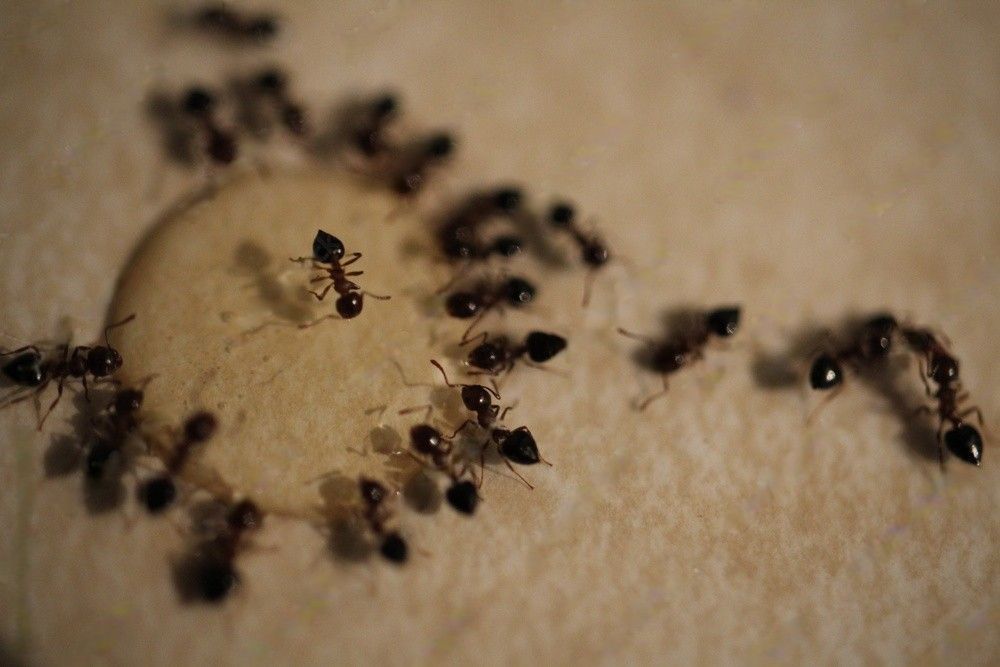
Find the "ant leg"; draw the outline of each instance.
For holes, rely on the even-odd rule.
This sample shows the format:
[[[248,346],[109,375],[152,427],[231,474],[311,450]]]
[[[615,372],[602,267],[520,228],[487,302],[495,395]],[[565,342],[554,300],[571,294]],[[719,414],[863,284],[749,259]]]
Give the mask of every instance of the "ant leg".
[[[466,274],[471,266],[471,262],[465,262],[459,270],[455,272],[451,279],[449,280],[441,287],[434,292],[435,295],[439,295],[443,293],[453,286],[456,283]]]
[[[933,397],[933,392],[927,378],[928,370],[924,358],[920,358],[918,361],[920,376],[925,388],[926,395],[929,397]]]
[[[316,262],[314,258],[310,256],[302,256],[304,257],[293,258],[289,258],[289,261],[297,263],[303,263],[312,261],[315,266]]]
[[[392,296],[388,295],[379,295],[366,291],[362,291],[362,294],[369,297],[379,300],[390,300]]]
[[[526,366],[535,369],[555,374],[565,378],[569,378],[570,374],[563,370],[551,368],[546,366],[529,361],[523,361],[522,363]]]
[[[655,345],[656,341],[651,337],[641,334],[629,331],[619,327],[616,330],[619,334],[629,338],[643,342],[649,345]]]
[[[980,426],[983,427],[984,425],[984,420],[982,412],[978,406],[974,406],[958,414],[958,416],[960,419],[965,417],[971,414],[975,414]]]
[[[351,272],[346,272],[342,275],[345,277],[350,277],[362,275],[364,274],[364,271],[355,271]]]
[[[426,410],[424,421],[428,421],[433,410],[433,405],[429,403],[427,404],[415,406],[401,410],[397,414],[402,415],[408,414],[422,410]]]
[[[0,402],[0,409],[4,409],[11,406],[37,396],[38,390],[28,392],[14,398],[9,398],[18,394],[17,391],[11,393],[4,397],[3,402]]]
[[[491,443],[491,439],[488,438],[481,447],[480,452],[480,465],[481,471],[479,480],[477,485],[477,489],[481,488],[485,477],[485,453],[487,449]]]
[[[318,301],[322,301],[329,292],[334,286],[335,283],[331,283],[319,293],[312,290],[308,290],[310,294],[314,295]]]
[[[362,256],[362,253],[356,252],[347,255],[348,259],[339,263],[341,268],[343,268],[352,264],[359,260]]]
[[[485,343],[488,339],[488,332],[482,332],[471,338],[460,343],[460,346],[464,346],[475,341],[480,341],[478,342]]]
[[[37,355],[41,356],[40,350],[34,345],[28,345],[17,349],[4,352],[0,353],[0,357],[7,356],[20,353],[26,351],[30,350],[34,351]]]
[[[442,365],[436,360],[431,359],[430,362],[433,365],[439,370],[442,376],[447,387],[452,388],[457,387],[462,385],[456,385],[450,382]]]
[[[327,274],[323,274],[318,276],[313,277],[310,281],[310,284],[330,279],[329,275]]]
[[[313,327],[327,319],[339,319],[339,316],[331,315],[333,314],[321,317],[311,322],[299,324],[298,327],[300,329],[305,329]]]
[[[585,279],[584,292],[583,299],[581,305],[585,309],[589,304],[592,293],[592,288],[596,278],[596,271],[592,269],[588,273]]]
[[[452,440],[463,430],[468,426],[474,423],[471,419],[467,419],[448,437],[444,440]]]
[[[844,385],[840,384],[831,391],[828,395],[824,397],[810,413],[807,417],[806,421],[806,425],[811,424],[821,410],[835,398],[836,398],[843,389]]]
[[[512,405],[504,408],[498,419],[498,421],[503,421],[506,415],[517,406],[513,405]],[[498,406],[493,406],[496,407],[500,407]]]
[[[82,382],[84,389],[85,398],[88,403],[90,402],[89,390],[85,373],[82,378]]]
[[[487,307],[482,310],[471,322],[464,333],[460,341],[460,346],[463,346],[472,340],[469,337],[472,332],[481,322],[491,309]]]
[[[522,475],[514,468],[510,461],[503,457],[503,460],[507,467],[531,490],[534,490],[534,486]]]
[[[38,431],[42,430],[44,423],[52,412],[60,400],[64,389],[65,378],[60,378],[60,379],[57,385],[57,395],[47,410],[38,423]],[[84,375],[84,382],[86,381],[86,377]]]
[[[924,414],[929,415],[933,414],[934,410],[931,406],[921,405],[914,409],[914,415],[919,415]]]
[[[643,411],[654,401],[664,396],[668,393],[668,379],[666,375],[662,375],[662,379],[663,387],[661,391],[655,393],[648,397],[639,404],[638,409],[639,411]]]

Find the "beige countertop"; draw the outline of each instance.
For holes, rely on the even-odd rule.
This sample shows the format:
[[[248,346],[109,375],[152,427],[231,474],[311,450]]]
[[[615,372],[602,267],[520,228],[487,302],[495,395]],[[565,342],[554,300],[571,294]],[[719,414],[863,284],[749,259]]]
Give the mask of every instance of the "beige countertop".
[[[398,249],[417,239],[423,213],[472,186],[510,181],[527,184],[537,205],[564,194],[594,217],[620,259],[596,280],[591,305],[579,307],[580,273],[548,276],[534,313],[506,318],[511,327],[547,326],[569,334],[570,347],[558,365],[572,377],[517,371],[505,387],[554,468],[524,470],[537,489],[488,474],[481,511],[470,521],[448,512],[400,517],[415,550],[407,567],[336,562],[310,522],[274,517],[239,564],[246,585],[222,609],[179,603],[169,563],[183,548],[183,512],[148,520],[131,499],[114,512],[92,512],[82,500],[80,474],[47,478],[44,459],[54,440],[70,432],[68,400],[39,434],[28,403],[0,413],[0,663],[22,657],[29,664],[638,663],[996,663],[1000,655],[1000,466],[994,456],[1000,425],[1000,362],[993,337],[1000,324],[1000,119],[1000,11],[988,3],[535,3],[283,2],[284,30],[271,48],[234,50],[169,26],[169,4],[14,2],[5,6],[0,41],[0,344],[9,348],[71,330],[84,342],[97,337],[123,271],[146,235],[211,175],[170,164],[143,106],[149,94],[278,61],[290,69],[299,96],[320,115],[355,91],[398,89],[413,127],[451,127],[460,138],[458,154],[424,201],[367,242],[364,285],[377,293]],[[909,368],[897,393],[854,382],[809,425],[804,419],[817,401],[801,384],[776,389],[767,370],[805,326],[835,325],[849,314],[885,308],[949,334],[974,402],[986,413],[987,442],[982,469],[952,461],[944,476],[924,449],[935,424],[909,414],[922,390]],[[381,423],[348,400],[362,387],[394,407],[425,401],[386,359],[392,351],[407,377],[432,383],[427,352],[462,328],[435,323],[428,338],[418,295],[447,277],[442,266],[413,259],[420,276],[385,303],[369,303],[351,340],[412,312],[419,351],[397,345],[400,330],[368,342],[354,387],[326,403],[320,392],[297,393],[295,382],[277,382],[269,425],[297,424],[278,459],[261,450],[241,484],[267,492],[276,505],[308,502],[298,488],[283,496],[276,467],[298,481],[303,463],[348,467],[347,442],[365,446]],[[657,377],[636,367],[615,326],[655,332],[667,308],[741,302],[747,315],[737,338],[673,380],[670,395],[639,414],[630,402],[659,386]],[[230,186],[224,196],[309,228],[311,214],[335,219],[338,202],[280,150],[247,156],[237,172],[264,162],[273,174],[253,186],[259,209]],[[129,344],[147,350],[192,331],[140,312]],[[236,296],[249,283],[225,255],[214,279],[179,286],[179,294],[210,299],[230,270]],[[351,427],[329,440],[323,430],[341,417]],[[214,465],[235,466],[231,440]],[[371,455],[362,465],[377,474],[385,462]],[[320,443],[334,450],[332,460],[314,456]],[[316,333],[336,345],[337,326]],[[288,253],[279,234],[267,252]],[[209,210],[215,229],[229,218]]]

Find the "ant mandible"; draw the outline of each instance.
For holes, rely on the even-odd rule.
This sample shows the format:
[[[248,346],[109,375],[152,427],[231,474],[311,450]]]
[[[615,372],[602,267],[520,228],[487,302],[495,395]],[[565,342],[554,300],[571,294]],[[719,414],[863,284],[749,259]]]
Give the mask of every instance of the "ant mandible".
[[[537,290],[533,284],[521,277],[510,277],[498,282],[482,281],[471,290],[455,292],[448,296],[445,303],[447,313],[454,318],[463,319],[473,319],[461,338],[461,344],[467,343],[473,330],[492,309],[500,307],[504,304],[514,308],[520,308],[532,302]]]
[[[0,353],[0,357],[17,355],[0,369],[19,388],[7,396],[0,409],[40,395],[52,381],[57,381],[57,395],[37,424],[39,431],[60,400],[66,383],[69,379],[79,379],[83,385],[85,396],[89,401],[88,375],[96,382],[108,378],[120,369],[123,364],[122,356],[109,342],[109,332],[134,320],[134,313],[124,319],[106,327],[104,333],[105,345],[70,347],[67,343],[56,347],[56,354],[61,353],[61,358],[51,358],[51,353],[43,353],[37,345],[29,345],[13,350]]]
[[[322,301],[332,288],[340,295],[334,304],[339,316],[344,319],[352,319],[361,313],[363,306],[363,297],[368,296],[380,300],[389,300],[391,296],[383,296],[360,290],[360,287],[349,278],[362,275],[363,271],[344,272],[344,269],[361,258],[362,254],[357,252],[351,253],[346,261],[340,261],[344,258],[345,248],[340,239],[322,230],[318,230],[313,242],[313,255],[309,257],[290,258],[292,262],[312,262],[313,267],[327,273],[315,277],[309,282],[314,283],[327,280],[331,282],[320,292],[308,290],[316,299]],[[334,316],[328,315],[309,323],[301,324],[299,328],[308,328]]]
[[[585,233],[576,222],[576,212],[574,207],[566,202],[559,202],[551,207],[548,218],[550,224],[553,228],[565,231],[571,236],[579,248],[582,262],[591,270],[586,283],[583,301],[584,307],[589,303],[593,279],[596,271],[605,265],[610,259],[610,251],[602,239],[595,233]]]
[[[175,501],[177,493],[174,476],[182,470],[189,459],[193,449],[213,437],[218,427],[217,417],[209,412],[197,412],[186,420],[181,436],[172,449],[164,458],[166,472],[146,480],[139,488],[139,496],[149,513],[156,514],[163,512]]]
[[[539,331],[532,331],[527,336],[523,344],[514,345],[507,336],[498,336],[490,340],[485,332],[464,342],[467,343],[482,338],[482,342],[470,351],[467,361],[470,366],[480,370],[473,373],[495,375],[510,371],[519,360],[526,355],[530,361],[523,361],[526,365],[540,368],[539,364],[545,363],[567,347],[567,339],[557,334]]]
[[[739,326],[742,310],[737,306],[726,306],[700,313],[691,327],[678,333],[665,341],[655,339],[620,328],[616,330],[622,335],[645,343],[649,350],[649,365],[662,376],[663,389],[642,400],[638,410],[645,410],[653,401],[667,394],[669,382],[669,376],[694,362],[703,358],[705,348],[712,337],[727,338],[735,334]]]

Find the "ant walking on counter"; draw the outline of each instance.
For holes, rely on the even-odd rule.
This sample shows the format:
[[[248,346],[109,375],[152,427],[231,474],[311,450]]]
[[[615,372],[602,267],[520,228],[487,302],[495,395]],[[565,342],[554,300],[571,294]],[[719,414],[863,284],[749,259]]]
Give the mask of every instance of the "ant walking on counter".
[[[498,375],[504,372],[508,372],[526,355],[529,361],[523,361],[526,365],[541,368],[540,364],[547,362],[567,347],[567,342],[565,338],[557,334],[538,331],[531,331],[522,344],[514,344],[507,336],[500,336],[490,339],[485,332],[462,343],[466,344],[481,338],[482,342],[475,346],[469,353],[467,361],[470,366],[477,369],[473,374],[481,374]]]
[[[551,207],[548,218],[549,223],[553,228],[562,230],[570,235],[579,248],[582,262],[591,270],[586,283],[583,300],[584,307],[589,303],[593,280],[597,270],[604,266],[610,259],[610,251],[602,239],[594,232],[586,233],[577,225],[575,208],[571,204],[564,202],[560,202]]]
[[[477,486],[473,480],[464,479],[469,469],[467,464],[460,465],[455,459],[454,438],[468,425],[467,421],[449,436],[445,436],[437,429],[426,423],[413,426],[410,431],[410,451],[406,452],[421,465],[430,467],[446,476],[451,481],[445,493],[446,500],[456,511],[468,515],[473,514],[478,504]]]
[[[196,547],[187,565],[186,572],[190,580],[187,584],[193,588],[192,592],[204,602],[215,603],[221,602],[241,582],[241,576],[235,566],[236,557],[248,547],[248,534],[259,530],[263,527],[264,513],[255,503],[249,500],[243,500],[230,505],[227,509],[222,524],[213,535],[201,541]]]
[[[495,218],[514,218],[521,211],[523,195],[520,189],[507,186],[484,192],[475,192],[450,213],[437,232],[438,241],[442,252],[447,258],[455,260],[484,260],[492,256],[511,257],[521,252],[523,244],[521,238],[511,235],[503,235],[486,244],[478,238],[481,227],[489,220]]]
[[[183,112],[195,121],[202,135],[206,152],[211,160],[217,164],[228,165],[234,161],[238,152],[236,139],[232,134],[221,129],[215,117],[215,113],[217,102],[216,96],[206,89],[199,87],[192,87],[184,96],[181,106]]]
[[[0,353],[0,357],[17,355],[3,366],[0,371],[19,388],[5,397],[0,409],[40,395],[54,380],[57,384],[57,395],[44,414],[39,419],[38,425],[39,431],[60,400],[66,383],[71,380],[81,380],[85,395],[89,401],[88,375],[94,383],[107,379],[121,368],[123,361],[121,354],[110,344],[109,331],[134,321],[135,313],[120,321],[106,327],[104,333],[105,345],[71,347],[67,344],[60,345],[53,351],[43,352],[38,345],[29,345],[13,350]]]
[[[268,69],[259,73],[253,80],[253,89],[273,106],[279,120],[284,127],[293,135],[297,137],[302,137],[306,135],[308,130],[304,108],[298,103],[291,100],[288,91],[287,74],[277,69]]]
[[[392,297],[378,295],[363,291],[350,278],[361,275],[363,271],[345,272],[345,268],[361,258],[362,254],[357,252],[351,253],[345,261],[341,261],[345,254],[345,247],[340,239],[322,230],[318,230],[313,242],[313,255],[309,257],[292,258],[291,261],[299,263],[312,262],[313,267],[327,273],[315,277],[309,282],[331,281],[321,292],[310,290],[308,291],[321,302],[332,288],[340,295],[335,302],[335,307],[339,316],[344,319],[352,319],[361,313],[363,306],[363,297],[367,296],[380,300],[387,300]],[[301,324],[299,328],[308,328],[334,316],[329,314],[310,323]]]
[[[188,418],[184,425],[181,436],[164,458],[166,472],[146,480],[139,488],[139,495],[150,514],[158,514],[167,509],[175,501],[177,493],[174,477],[183,470],[191,455],[194,448],[204,443],[213,437],[218,427],[218,421],[211,412],[198,412]]]
[[[408,546],[406,540],[397,530],[389,529],[388,525],[394,517],[395,513],[389,504],[389,498],[396,494],[380,482],[369,478],[361,477],[359,481],[359,489],[363,504],[362,515],[370,530],[379,542],[379,551],[385,559],[398,564],[405,563],[408,558]]]
[[[473,319],[461,338],[462,345],[469,341],[469,336],[475,328],[490,311],[505,304],[514,308],[520,308],[532,302],[537,291],[534,285],[525,279],[518,277],[509,277],[500,282],[483,281],[470,290],[454,292],[446,300],[445,305],[447,313],[454,318],[463,319]]]
[[[112,401],[94,417],[91,423],[94,440],[87,450],[84,467],[87,478],[96,481],[104,478],[108,465],[116,455],[121,455],[129,437],[138,428],[140,421],[140,412],[144,398],[144,391],[133,388],[124,388],[117,391]]]
[[[865,320],[851,338],[851,342],[837,350],[823,352],[814,359],[809,375],[810,386],[814,389],[823,391],[842,386],[844,375],[843,366],[846,364],[856,368],[869,365],[887,357],[891,350],[894,335],[900,326],[891,314],[880,313]],[[832,393],[831,398],[837,394]]]
[[[735,334],[739,326],[741,315],[741,308],[734,306],[726,306],[697,314],[690,326],[665,340],[658,340],[620,328],[616,330],[622,335],[646,343],[648,350],[648,364],[662,376],[663,388],[645,399],[639,404],[639,410],[645,410],[653,401],[667,394],[669,382],[669,376],[694,362],[703,358],[705,349],[712,337],[727,338]]]

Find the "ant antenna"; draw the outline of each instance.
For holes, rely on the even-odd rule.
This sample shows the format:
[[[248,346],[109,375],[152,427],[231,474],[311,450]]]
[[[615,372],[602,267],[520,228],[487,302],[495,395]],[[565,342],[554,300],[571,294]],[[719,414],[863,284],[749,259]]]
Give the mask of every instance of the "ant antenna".
[[[483,385],[455,384],[450,382],[442,365],[437,361],[433,359],[429,361],[439,370],[443,377],[445,383],[448,387],[453,388],[459,387],[480,386],[491,394],[495,399],[500,400],[501,396],[497,390]]]
[[[111,346],[108,335],[110,330],[120,327],[132,321],[136,318],[136,313],[133,313],[128,316],[122,320],[116,323],[106,326],[104,334],[105,340],[108,347],[112,347]]]

